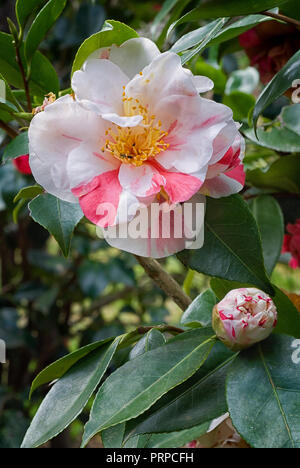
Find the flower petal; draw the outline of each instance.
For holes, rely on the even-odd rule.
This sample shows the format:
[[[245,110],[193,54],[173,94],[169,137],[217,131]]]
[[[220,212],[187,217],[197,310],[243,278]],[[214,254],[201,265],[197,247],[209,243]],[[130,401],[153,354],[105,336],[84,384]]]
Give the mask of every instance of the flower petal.
[[[207,77],[199,75],[195,76],[193,76],[193,81],[198,93],[204,93],[210,91],[214,88],[214,82],[210,79]]]
[[[106,113],[114,113],[123,114],[122,95],[124,91],[123,87],[128,83],[129,79],[121,70],[117,65],[108,60],[97,60],[93,59],[87,61],[84,65],[82,70],[75,72],[72,79],[72,89],[74,90],[77,99],[87,106],[89,101],[97,108],[99,114]]]
[[[136,196],[144,198],[149,197],[160,192],[161,186],[164,182],[164,180],[161,180],[159,172],[151,165],[146,163],[141,166],[137,167],[129,164],[122,164],[120,170],[119,175],[119,179],[120,183],[124,190],[129,191]]]
[[[165,204],[166,210],[164,214],[162,205],[158,217],[157,214],[157,208],[151,213],[153,209],[153,204],[148,207],[144,206],[137,215],[130,223],[120,226],[123,237],[117,236],[115,228],[108,228],[103,231],[104,236],[109,245],[117,248],[143,257],[162,258],[172,255],[186,249],[201,248],[204,240],[203,233],[204,219],[205,209],[204,198],[196,195],[190,204],[191,208],[184,210],[181,205],[172,206],[173,214],[168,211],[167,204]],[[196,227],[190,225],[193,220]]]
[[[143,118],[141,115],[129,116],[121,116],[114,113],[109,113],[111,114],[102,114],[102,118],[105,120],[121,127],[127,127],[129,128],[138,126],[141,122],[142,122]]]
[[[29,131],[30,164],[34,178],[40,184],[50,193],[64,200],[76,202],[76,200],[72,194],[70,183],[67,172],[67,160],[70,152],[80,145],[86,139],[96,146],[99,144],[99,137],[103,132],[104,125],[101,119],[90,112],[85,110],[69,96],[59,99],[54,103],[46,107],[45,111],[38,114],[32,120]]]
[[[120,165],[119,161],[108,153],[102,153],[101,150],[93,147],[88,143],[83,143],[78,147],[76,148],[70,153],[67,164],[67,170],[71,188],[75,188],[81,185],[86,184],[93,180],[95,176],[98,176],[104,173],[118,169]]]
[[[206,181],[201,189],[201,193],[208,195],[214,198],[219,198],[228,196],[233,194],[238,193],[243,189],[245,182],[245,175],[244,168],[241,163],[239,166],[215,177],[207,180]]]

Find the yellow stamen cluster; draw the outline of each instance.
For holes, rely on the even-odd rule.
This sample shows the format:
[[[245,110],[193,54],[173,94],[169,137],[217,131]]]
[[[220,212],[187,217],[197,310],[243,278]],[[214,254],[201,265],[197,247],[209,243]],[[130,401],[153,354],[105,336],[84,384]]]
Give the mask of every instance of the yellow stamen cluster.
[[[116,158],[127,164],[131,164],[135,166],[140,166],[147,160],[156,156],[163,151],[165,151],[169,146],[163,139],[169,134],[161,129],[162,123],[156,119],[155,115],[150,116],[146,107],[142,106],[139,100],[126,97],[125,90],[123,95],[124,115],[129,116],[141,115],[143,119],[140,125],[132,128],[128,127],[124,127],[116,126],[114,132],[110,127],[106,134],[108,137],[102,150],[107,150]]]

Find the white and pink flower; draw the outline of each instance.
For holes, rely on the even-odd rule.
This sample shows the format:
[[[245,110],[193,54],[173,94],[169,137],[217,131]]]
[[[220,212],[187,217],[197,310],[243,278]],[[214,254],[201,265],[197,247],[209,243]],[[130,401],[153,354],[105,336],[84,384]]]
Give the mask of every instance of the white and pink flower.
[[[109,243],[124,250],[146,256],[163,257],[185,249],[185,239],[118,239],[110,238],[109,231],[113,226],[131,223],[137,214],[140,206],[150,207],[153,203],[167,203],[177,205],[191,200],[194,204],[200,194],[218,198],[241,191],[245,180],[242,162],[244,155],[244,143],[229,108],[198,95],[214,88],[212,81],[205,77],[192,75],[190,71],[182,67],[180,57],[172,52],[161,53],[153,42],[145,38],[129,39],[122,45],[99,50],[91,55],[80,71],[75,72],[72,79],[73,94],[60,98],[36,115],[32,121],[29,131],[31,169],[36,180],[50,193],[61,199],[74,203],[79,203],[85,216],[92,222],[103,229]],[[100,208],[107,205],[112,206],[108,213]]]
[[[231,349],[235,351],[247,348],[258,342],[265,340],[272,332],[277,323],[277,309],[272,299],[264,292],[255,288],[240,288],[229,292],[224,299],[215,306],[213,312],[213,327],[219,339]]]

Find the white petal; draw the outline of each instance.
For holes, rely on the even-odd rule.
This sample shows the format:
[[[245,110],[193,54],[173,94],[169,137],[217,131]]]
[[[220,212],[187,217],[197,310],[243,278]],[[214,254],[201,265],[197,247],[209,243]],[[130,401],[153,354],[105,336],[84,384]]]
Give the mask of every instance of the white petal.
[[[123,113],[122,96],[124,90],[123,87],[129,82],[128,78],[117,65],[108,60],[97,60],[93,59],[87,61],[84,65],[82,70],[75,72],[72,79],[72,87],[79,101],[90,101],[97,106],[99,114],[112,112]]]
[[[198,93],[204,93],[210,91],[214,88],[214,82],[210,79],[207,77],[198,75],[193,77],[194,84],[196,88]]]
[[[137,98],[141,100],[143,105],[147,105],[153,108],[153,103],[157,103],[163,98],[174,95],[196,96],[197,92],[193,80],[193,75],[182,67],[180,57],[174,53],[170,52],[165,52],[153,61],[150,65],[143,69],[142,75],[138,75],[130,81],[126,88],[126,92],[129,97]]]
[[[96,146],[101,145],[100,141],[100,137],[103,132],[103,121],[92,113],[85,110],[70,97],[57,100],[54,104],[47,106],[45,111],[38,114],[33,118],[29,130],[29,138],[30,162],[32,169],[33,175],[38,183],[42,185],[48,192],[66,201],[76,201],[71,192],[70,183],[67,172],[67,160],[70,153],[86,139]]]
[[[135,127],[139,125],[142,122],[143,118],[141,115],[129,116],[121,116],[117,114],[113,113],[109,113],[107,114],[102,114],[102,118],[107,121],[115,124],[121,127]]]
[[[93,148],[89,143],[82,143],[80,146],[72,151],[69,156],[67,166],[68,175],[71,188],[77,187],[83,184],[87,184],[95,177],[109,171],[117,169],[120,164],[118,160],[107,153],[102,153],[101,150]]]
[[[141,71],[157,57],[160,55],[160,51],[154,42],[146,38],[133,38],[123,43],[120,47],[112,46],[109,59],[114,63],[117,64],[130,79],[132,78]]]
[[[157,187],[153,181],[154,174],[159,174],[153,167],[148,164],[143,164],[142,166],[138,167],[126,164],[122,164],[119,174],[119,180],[122,186],[125,190],[129,191],[138,197],[145,197],[150,196],[150,192],[155,191],[157,194],[160,190],[160,186]]]

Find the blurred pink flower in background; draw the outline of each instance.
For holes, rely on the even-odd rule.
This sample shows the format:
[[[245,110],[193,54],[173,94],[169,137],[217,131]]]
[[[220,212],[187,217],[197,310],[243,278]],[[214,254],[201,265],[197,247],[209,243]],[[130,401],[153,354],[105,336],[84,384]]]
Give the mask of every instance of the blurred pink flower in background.
[[[26,175],[31,175],[32,173],[29,163],[29,155],[23,155],[12,160],[13,164],[15,167],[21,174]]]
[[[300,219],[297,219],[296,224],[287,224],[287,232],[290,234],[286,234],[284,238],[283,253],[289,253],[293,256],[289,264],[293,269],[300,267]]]

